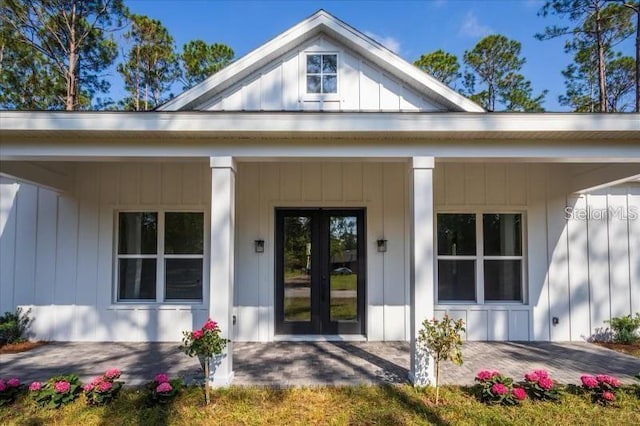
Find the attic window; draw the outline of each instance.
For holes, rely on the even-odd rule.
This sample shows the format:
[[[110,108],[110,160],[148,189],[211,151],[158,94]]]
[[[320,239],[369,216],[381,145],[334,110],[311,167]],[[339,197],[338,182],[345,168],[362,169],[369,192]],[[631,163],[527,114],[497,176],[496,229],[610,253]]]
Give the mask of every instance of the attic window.
[[[318,94],[337,93],[338,78],[337,75],[337,54],[308,54],[306,58],[306,79],[307,93],[312,94]]]

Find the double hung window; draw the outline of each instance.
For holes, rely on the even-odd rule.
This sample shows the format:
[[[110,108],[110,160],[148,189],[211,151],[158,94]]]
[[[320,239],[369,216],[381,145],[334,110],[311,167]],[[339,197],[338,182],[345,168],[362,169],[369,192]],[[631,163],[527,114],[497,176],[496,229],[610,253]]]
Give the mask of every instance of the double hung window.
[[[118,212],[116,269],[117,289],[117,301],[131,301],[160,302],[171,301],[201,301],[203,297],[204,217],[202,212],[138,211],[134,212]]]
[[[454,302],[478,303],[491,302],[524,302],[524,268],[522,228],[522,215],[518,213],[438,213],[437,218],[437,255],[438,287],[437,294],[439,303]]]

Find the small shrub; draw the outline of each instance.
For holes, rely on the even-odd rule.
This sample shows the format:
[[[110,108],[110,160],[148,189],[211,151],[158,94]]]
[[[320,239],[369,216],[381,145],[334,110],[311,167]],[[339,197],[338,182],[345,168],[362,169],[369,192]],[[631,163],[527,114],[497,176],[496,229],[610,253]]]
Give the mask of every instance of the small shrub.
[[[476,385],[476,393],[479,400],[485,403],[493,405],[516,405],[521,401],[526,399],[526,392],[524,388],[518,386],[514,386],[512,378],[502,375],[497,371],[483,370],[478,373],[475,379]]]
[[[546,370],[535,370],[525,374],[525,380],[524,387],[531,399],[538,400],[558,401],[559,397],[558,384],[554,381],[553,381]]]
[[[33,382],[29,387],[30,394],[33,400],[38,404],[42,406],[47,406],[51,408],[58,408],[63,405],[70,403],[77,398],[81,390],[81,383],[78,377],[73,374],[68,375],[51,377],[46,383],[37,382]]]
[[[94,378],[91,382],[84,385],[83,389],[88,405],[103,405],[112,401],[118,394],[121,389],[124,382],[115,380],[120,377],[121,373],[118,369],[109,369],[102,376]]]
[[[590,393],[593,401],[605,405],[612,403],[616,400],[615,394],[620,385],[620,383],[618,379],[612,376],[599,374],[594,376],[590,375],[585,375],[581,376],[582,387],[589,393]]]
[[[4,315],[0,316],[0,347],[7,344],[20,343],[26,341],[25,334],[28,327],[31,321],[29,315],[31,311],[30,309],[25,312],[20,308],[17,308],[16,313],[6,312]]]
[[[230,340],[222,337],[220,328],[216,322],[208,318],[201,328],[193,331],[187,330],[183,332],[183,341],[180,350],[190,357],[198,356],[204,360],[204,372],[205,380],[204,384],[205,390],[205,399],[207,406],[210,402],[210,395],[209,370],[211,361],[213,357],[221,355],[226,347]]]
[[[183,387],[182,381],[178,378],[170,379],[168,375],[163,373],[156,375],[155,379],[147,385],[151,404],[168,404],[177,396]]]
[[[0,407],[6,405],[11,404],[15,399],[16,395],[20,392],[23,387],[18,378],[11,378],[7,380],[0,379]]]
[[[435,368],[436,406],[439,401],[439,389],[440,367],[441,361],[451,360],[455,365],[462,365],[463,361],[460,347],[463,343],[460,333],[465,332],[464,323],[461,319],[455,321],[446,315],[442,319],[424,320],[417,339],[420,346],[434,358]]]
[[[640,313],[636,313],[634,318],[632,315],[628,315],[620,317],[615,317],[608,321],[604,321],[610,324],[613,332],[613,338],[614,342],[622,344],[632,344],[640,340],[638,333],[638,329],[640,329]]]

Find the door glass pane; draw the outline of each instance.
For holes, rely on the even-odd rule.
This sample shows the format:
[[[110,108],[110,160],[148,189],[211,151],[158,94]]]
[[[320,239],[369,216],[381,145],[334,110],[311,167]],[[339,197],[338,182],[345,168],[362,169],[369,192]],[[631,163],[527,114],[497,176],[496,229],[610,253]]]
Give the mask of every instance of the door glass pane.
[[[486,301],[522,301],[522,283],[521,279],[522,275],[522,269],[521,260],[484,260],[484,289]]]
[[[119,289],[118,296],[119,300],[155,300],[156,296],[156,259],[118,259],[119,277]]]
[[[475,260],[438,260],[438,298],[439,302],[446,301],[476,301],[475,290]]]
[[[157,254],[157,213],[153,212],[121,212],[119,215],[119,225],[118,254]]]
[[[329,240],[330,258],[330,321],[357,321],[357,287],[358,277],[357,228],[357,216],[331,216],[329,222],[330,242]]]
[[[476,249],[475,214],[437,214],[438,240],[438,255],[476,255]]]
[[[203,228],[203,213],[167,212],[165,216],[165,254],[203,254],[203,237],[204,233]]]
[[[312,251],[311,240],[311,218],[302,216],[290,216],[284,218],[284,250],[283,254],[284,310],[284,321],[303,321],[307,322],[311,320],[311,255]]]
[[[202,283],[203,263],[203,259],[165,259],[165,298],[168,300],[202,300]]]
[[[483,228],[484,250],[485,256],[519,256],[522,254],[521,243],[521,214],[483,214]]]

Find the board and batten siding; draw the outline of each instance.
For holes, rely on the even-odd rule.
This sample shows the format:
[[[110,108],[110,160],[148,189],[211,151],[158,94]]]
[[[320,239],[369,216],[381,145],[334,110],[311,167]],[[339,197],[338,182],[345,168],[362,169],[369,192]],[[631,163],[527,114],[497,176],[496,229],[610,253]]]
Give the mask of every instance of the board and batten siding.
[[[253,341],[270,341],[274,334],[274,237],[274,212],[276,207],[351,207],[366,208],[366,331],[368,340],[405,340],[409,338],[409,266],[407,204],[407,167],[405,163],[343,162],[298,162],[266,163],[238,163],[236,187],[236,267],[235,300],[237,320],[236,329],[236,340]],[[377,252],[376,239],[388,238],[388,252],[382,253]],[[254,253],[253,242],[256,238],[265,240],[265,253]]]
[[[321,35],[306,42],[217,94],[210,100],[195,108],[199,110],[220,111],[292,111],[302,110],[351,111],[438,111],[443,108],[426,99],[421,94],[404,83],[392,77],[382,69],[325,35]],[[305,53],[338,53],[338,94],[319,96],[306,94],[306,74]]]
[[[39,339],[61,341],[179,341],[182,331],[205,321],[208,312],[207,291],[205,286],[205,304],[197,306],[175,305],[114,304],[113,262],[115,212],[123,209],[144,211],[160,207],[203,211],[208,225],[211,176],[209,166],[204,162],[196,164],[182,163],[167,164],[155,163],[108,163],[80,164],[77,168],[74,194],[62,194],[0,177],[0,311],[12,311],[19,306],[31,309],[33,335]],[[208,263],[205,255],[205,271]],[[205,228],[205,243],[208,232]]]
[[[62,194],[0,177],[0,311],[13,311],[17,306],[32,307],[34,337],[48,340],[99,341],[178,341],[182,330],[201,323],[207,316],[208,286],[205,286],[204,305],[113,304],[113,263],[115,211],[166,208],[203,210],[205,214],[205,243],[208,247],[211,173],[207,163],[121,163],[86,163],[77,165],[75,190],[70,194]],[[561,188],[568,175],[563,165],[437,162],[434,171],[434,198],[437,211],[521,211],[525,214],[526,304],[436,304],[436,316],[447,314],[465,319],[468,340],[495,340],[580,341],[605,331],[609,318],[640,311],[640,184],[621,185],[582,196],[567,195]],[[367,247],[366,331],[368,340],[404,340],[409,338],[409,169],[404,162],[286,162],[238,163],[236,189],[236,227],[235,340],[266,341],[273,339],[274,311],[274,209],[278,207],[366,207]],[[254,239],[265,239],[266,251],[257,255],[252,247]],[[375,240],[388,239],[388,251],[383,254],[376,251]],[[205,282],[208,261],[205,253]]]
[[[606,321],[613,317],[640,312],[640,185],[632,183],[609,188],[582,196],[564,193],[563,185],[567,177],[567,169],[557,165],[531,164],[439,163],[434,172],[434,196],[436,211],[449,212],[485,211],[490,212],[511,211],[524,213],[526,226],[524,238],[526,258],[525,304],[437,304],[435,310],[437,318],[446,314],[465,320],[468,340],[583,341],[606,332]]]

